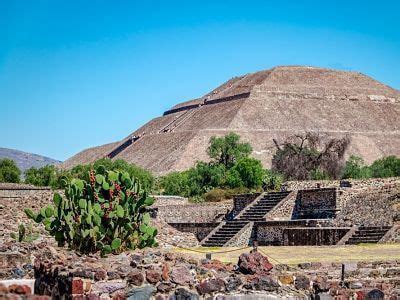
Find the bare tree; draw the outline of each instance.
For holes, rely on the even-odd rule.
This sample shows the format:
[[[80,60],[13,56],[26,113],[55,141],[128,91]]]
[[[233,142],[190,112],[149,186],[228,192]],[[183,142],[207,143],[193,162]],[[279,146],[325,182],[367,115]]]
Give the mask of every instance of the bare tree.
[[[342,138],[323,138],[320,134],[308,132],[302,135],[298,134],[289,137],[286,141],[281,144],[274,140],[277,150],[272,160],[272,169],[278,171],[286,176],[287,179],[302,180],[315,179],[315,177],[339,178],[342,169],[345,162],[343,158],[351,140],[346,136]]]

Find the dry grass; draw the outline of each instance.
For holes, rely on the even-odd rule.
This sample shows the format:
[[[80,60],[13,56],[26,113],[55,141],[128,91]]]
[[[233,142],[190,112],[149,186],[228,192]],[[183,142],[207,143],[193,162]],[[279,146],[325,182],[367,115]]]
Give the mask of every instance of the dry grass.
[[[361,261],[400,260],[400,244],[362,244],[355,246],[296,246],[298,247],[288,246],[259,247],[260,250],[271,258],[272,263],[278,263],[295,264],[307,262],[338,262]],[[244,252],[248,252],[251,248],[239,251],[213,254],[211,258],[226,262],[236,263],[240,254]],[[236,248],[216,248],[218,247],[208,248],[200,247],[198,248],[191,248],[191,250],[202,251],[211,253],[229,250],[233,250]],[[205,254],[195,252],[178,248],[174,248],[174,252],[187,254],[196,258],[205,258]]]

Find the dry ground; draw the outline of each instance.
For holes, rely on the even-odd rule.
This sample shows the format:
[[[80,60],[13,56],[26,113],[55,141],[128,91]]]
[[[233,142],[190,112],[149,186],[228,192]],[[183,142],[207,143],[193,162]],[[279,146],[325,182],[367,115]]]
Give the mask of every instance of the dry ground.
[[[362,261],[377,261],[400,260],[400,244],[362,244],[355,246],[295,246],[285,246],[259,247],[260,251],[268,256],[272,263],[276,263],[295,264],[307,262],[339,262]],[[192,256],[196,258],[205,258],[205,254],[193,251],[199,251],[213,253],[211,258],[226,262],[237,263],[238,257],[241,253],[250,251],[251,248],[225,253],[214,253],[230,250],[241,249],[239,248],[208,248],[200,247],[187,249],[174,248],[173,251],[179,253],[184,253]]]

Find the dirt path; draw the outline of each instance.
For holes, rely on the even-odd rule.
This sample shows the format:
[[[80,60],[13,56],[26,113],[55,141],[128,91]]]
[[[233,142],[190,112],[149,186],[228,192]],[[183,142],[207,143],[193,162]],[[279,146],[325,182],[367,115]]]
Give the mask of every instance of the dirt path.
[[[261,251],[271,258],[273,263],[278,263],[295,264],[307,262],[338,262],[359,261],[400,260],[400,244],[364,244],[355,246],[327,246],[313,247],[307,246],[287,247],[283,246],[265,247],[259,247]],[[212,254],[212,258],[220,260],[224,262],[229,262],[236,263],[239,255],[244,252],[249,252],[250,248],[233,252]],[[174,252],[187,254],[197,258],[205,258],[205,254],[177,248],[173,248]],[[191,250],[208,252],[210,253],[237,249],[235,248],[191,248]]]

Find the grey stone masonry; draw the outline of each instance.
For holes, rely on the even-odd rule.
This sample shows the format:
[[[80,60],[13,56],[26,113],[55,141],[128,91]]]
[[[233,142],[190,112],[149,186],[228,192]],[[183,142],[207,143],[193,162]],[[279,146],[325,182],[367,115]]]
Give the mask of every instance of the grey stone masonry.
[[[249,222],[265,221],[265,215],[281,201],[288,196],[290,192],[272,192],[270,193],[263,193],[252,202],[252,204],[248,206],[232,220],[223,223],[210,233],[202,242],[202,246],[224,246],[242,230],[242,228],[249,224]]]

